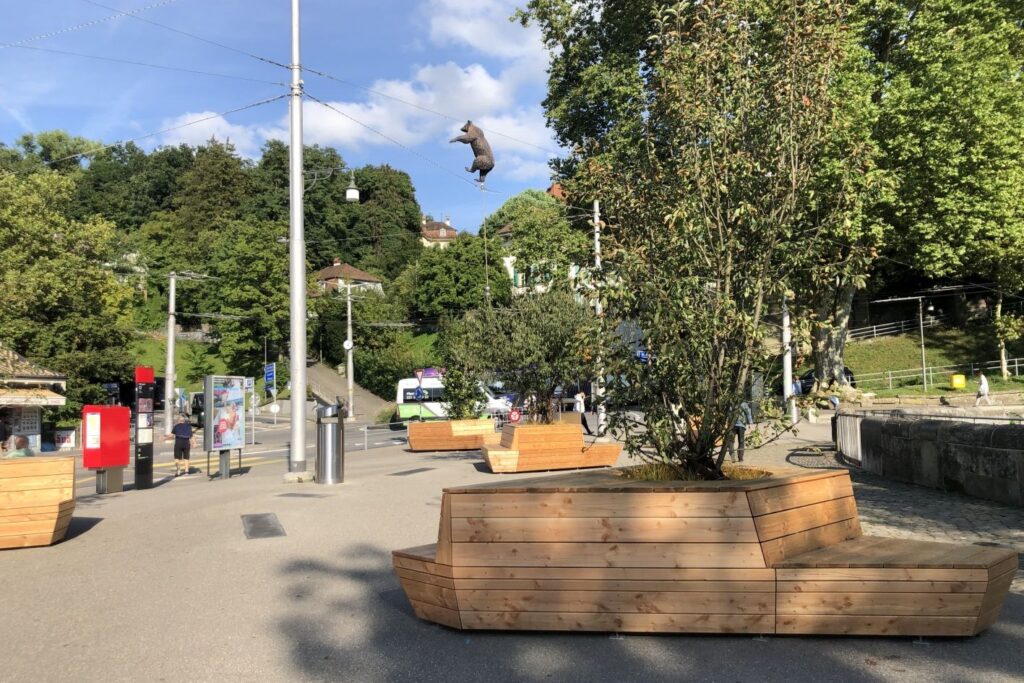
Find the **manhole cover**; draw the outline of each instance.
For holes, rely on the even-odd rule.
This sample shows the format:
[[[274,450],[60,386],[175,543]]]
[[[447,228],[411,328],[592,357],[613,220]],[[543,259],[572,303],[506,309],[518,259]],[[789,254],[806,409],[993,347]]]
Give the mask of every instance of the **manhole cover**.
[[[393,473],[388,476],[406,476],[432,470],[436,468],[417,468]]]
[[[254,539],[287,536],[275,513],[261,513],[257,514],[241,515],[245,537],[250,540]]]

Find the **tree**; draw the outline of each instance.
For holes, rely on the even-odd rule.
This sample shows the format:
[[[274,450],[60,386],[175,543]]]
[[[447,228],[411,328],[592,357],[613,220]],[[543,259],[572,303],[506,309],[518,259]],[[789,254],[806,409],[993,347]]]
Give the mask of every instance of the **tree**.
[[[410,271],[399,277],[405,281],[412,283],[410,308],[413,314],[422,318],[435,319],[445,314],[456,315],[464,311],[484,305],[486,301],[485,287],[490,286],[490,302],[496,306],[505,305],[511,298],[511,283],[497,253],[485,254],[483,239],[463,233],[445,248],[424,249],[417,263],[408,267]]]
[[[437,343],[440,359],[444,368],[443,382],[444,390],[444,399],[442,405],[449,419],[455,420],[475,418],[483,412],[486,406],[481,389],[482,380],[484,375],[481,361],[485,356],[482,344],[483,338],[482,331],[474,324],[479,320],[471,315],[463,318],[446,318],[441,325]]]
[[[537,190],[526,190],[510,199],[486,219],[481,230],[486,232],[492,240],[498,230],[506,226],[511,227],[511,239],[506,251],[515,261],[516,266],[538,282],[546,283],[559,278],[566,279],[571,266],[586,263],[589,255],[589,245],[587,232],[573,228],[566,214],[566,206],[547,194]]]
[[[68,376],[67,405],[58,411],[61,419],[77,416],[83,403],[100,402],[107,396],[100,383],[129,377],[132,360],[125,351],[131,340],[131,289],[119,282],[105,264],[112,260],[117,235],[112,224],[102,219],[74,220],[72,202],[76,190],[74,177],[43,171],[23,176],[0,174],[0,260],[5,264],[0,281],[0,336],[16,351]]]
[[[206,349],[201,344],[191,344],[186,347],[185,356],[185,360],[189,363],[189,368],[185,376],[187,382],[191,384],[201,383],[207,375],[213,374],[214,370],[213,364],[207,353]]]
[[[536,422],[549,423],[554,420],[554,401],[558,388],[592,375],[597,339],[597,326],[593,312],[564,286],[544,293],[535,293],[516,297],[508,308],[483,309],[467,313],[465,324],[469,330],[478,330],[477,334],[468,337],[472,353],[479,356],[482,364],[495,379],[524,399],[529,416]]]
[[[642,40],[629,67],[639,79],[604,121],[604,135],[565,138],[574,172],[566,181],[570,196],[601,197],[609,215],[607,275],[602,292],[607,301],[606,334],[625,325],[636,326],[651,360],[646,364],[635,361],[636,346],[621,338],[612,348],[610,400],[641,407],[644,428],[637,430],[627,412],[612,412],[612,426],[624,434],[631,453],[665,462],[699,476],[718,477],[738,405],[745,398],[752,371],[766,368],[772,357],[765,320],[771,302],[778,301],[794,273],[816,268],[823,240],[844,217],[846,203],[841,194],[816,200],[814,179],[833,139],[830,135],[838,107],[831,84],[845,58],[848,31],[841,1],[764,3],[753,0],[711,0],[700,3],[678,2],[656,14],[650,40]],[[562,56],[574,48],[563,40],[594,23],[586,16],[570,29],[534,11],[549,44],[564,48],[554,54],[552,72],[565,67]],[[835,158],[851,169],[853,150],[841,144]],[[548,116],[558,117],[561,110],[548,105]],[[576,125],[560,128],[577,137]],[[813,206],[817,213],[813,222],[806,220]]]

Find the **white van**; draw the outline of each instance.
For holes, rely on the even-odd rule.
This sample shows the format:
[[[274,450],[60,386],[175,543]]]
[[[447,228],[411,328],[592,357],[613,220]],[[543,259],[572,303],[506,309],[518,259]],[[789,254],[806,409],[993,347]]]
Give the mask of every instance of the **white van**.
[[[446,419],[447,414],[442,404],[444,400],[444,391],[442,379],[437,377],[424,377],[423,379],[409,378],[400,380],[397,385],[396,396],[397,412],[400,420],[421,419]],[[511,404],[507,399],[495,397],[489,389],[480,383],[481,401],[485,404],[484,414],[507,413],[511,408]]]

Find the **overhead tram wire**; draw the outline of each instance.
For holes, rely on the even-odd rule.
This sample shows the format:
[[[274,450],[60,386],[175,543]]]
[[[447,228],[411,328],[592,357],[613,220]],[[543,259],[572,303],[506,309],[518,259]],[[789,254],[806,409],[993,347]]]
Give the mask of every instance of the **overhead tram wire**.
[[[117,12],[117,14],[52,31],[9,43],[0,44],[0,49],[22,46],[27,43],[45,39],[95,26],[124,17],[134,17],[138,14],[146,11],[178,2],[180,0],[164,0],[132,10],[120,10],[99,5],[105,9]]]
[[[118,12],[118,16],[123,16],[169,31],[227,50],[285,69],[292,69],[289,65],[249,52],[245,50],[222,43],[159,22],[153,21],[119,9],[91,0],[80,0],[81,2],[111,11]],[[178,0],[168,0],[168,2],[175,2]]]
[[[212,72],[188,68],[169,66],[110,57],[35,46],[17,45],[12,47],[19,49],[30,50],[77,57],[109,62],[191,74],[200,75],[258,83],[274,85],[287,86],[288,84],[283,81],[273,81],[229,74]]]
[[[312,95],[306,90],[303,95],[315,102],[347,119],[423,160],[444,172],[467,184],[477,190],[477,184],[473,181],[455,172],[421,153],[416,151],[375,128],[366,124],[361,121],[326,102]]]
[[[288,93],[285,93],[235,108],[224,112],[212,114],[161,130],[122,140],[61,158],[50,162],[51,165],[84,157],[130,142],[135,142],[178,130],[213,119],[265,105],[288,97]]]

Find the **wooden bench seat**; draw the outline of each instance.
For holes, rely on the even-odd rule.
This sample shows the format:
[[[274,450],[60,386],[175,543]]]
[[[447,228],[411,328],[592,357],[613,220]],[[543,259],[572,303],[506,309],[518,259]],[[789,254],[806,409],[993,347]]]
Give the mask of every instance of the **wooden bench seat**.
[[[976,634],[993,624],[1018,568],[1018,554],[1001,548],[864,536],[787,558],[776,565],[778,600],[778,633],[807,634],[828,633],[950,636]]]
[[[821,471],[750,481],[696,482],[645,482],[624,479],[615,469],[445,489],[437,544],[393,552],[394,568],[418,617],[462,629],[559,630],[685,633],[744,633],[962,636],[976,634],[994,623],[1017,568],[1018,555],[1009,549],[863,537],[847,471]]]
[[[476,450],[487,444],[498,444],[501,435],[495,431],[494,419],[475,420],[432,421],[410,422],[408,426],[408,439],[410,450],[418,452],[428,451]]]
[[[484,445],[482,451],[484,458],[492,472],[499,473],[540,471],[562,469],[574,469],[615,466],[622,448],[617,443],[585,443],[581,424],[578,420],[574,423],[559,423],[547,425],[506,425],[502,431],[500,443],[493,445]]]
[[[0,459],[0,549],[50,545],[64,538],[75,508],[75,458],[68,456],[55,457],[36,457],[12,459]]]

